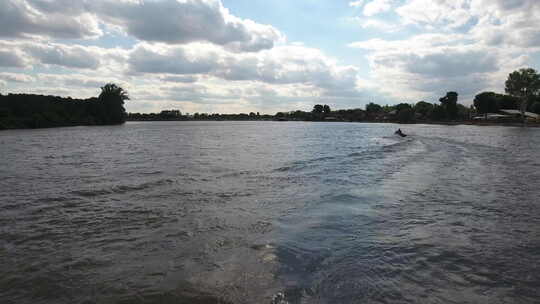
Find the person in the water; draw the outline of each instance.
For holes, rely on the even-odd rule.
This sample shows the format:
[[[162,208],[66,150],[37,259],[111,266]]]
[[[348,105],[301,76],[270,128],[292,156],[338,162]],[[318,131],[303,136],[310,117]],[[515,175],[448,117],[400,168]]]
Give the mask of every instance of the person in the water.
[[[395,131],[395,135],[396,134],[402,137],[406,137],[407,135],[402,132],[401,129],[397,129],[399,130]]]

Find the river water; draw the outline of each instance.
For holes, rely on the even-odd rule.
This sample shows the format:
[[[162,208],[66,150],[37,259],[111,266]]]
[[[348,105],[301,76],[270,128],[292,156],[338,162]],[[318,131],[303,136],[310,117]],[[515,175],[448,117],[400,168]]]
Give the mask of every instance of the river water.
[[[0,303],[316,303],[539,303],[540,295],[540,129],[530,128],[339,123],[267,122],[144,122],[113,126],[1,131],[0,138]],[[402,139],[392,134],[398,127],[411,136]]]

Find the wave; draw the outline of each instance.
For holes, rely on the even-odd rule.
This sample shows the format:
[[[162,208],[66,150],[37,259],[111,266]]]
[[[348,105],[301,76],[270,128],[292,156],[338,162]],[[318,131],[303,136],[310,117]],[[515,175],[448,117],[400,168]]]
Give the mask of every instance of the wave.
[[[275,172],[283,173],[300,172],[310,168],[316,168],[327,162],[340,161],[334,166],[350,164],[354,161],[354,162],[365,159],[381,159],[395,152],[405,152],[415,147],[419,147],[420,142],[412,138],[404,139],[396,139],[393,137],[380,137],[371,139],[373,141],[377,141],[377,144],[354,147],[350,149],[359,150],[351,153],[327,156],[290,162],[291,163],[273,170]]]
[[[155,181],[142,183],[138,184],[124,185],[118,185],[99,189],[83,190],[76,190],[71,192],[71,194],[84,197],[95,197],[104,195],[115,194],[123,194],[131,192],[141,191],[151,189],[157,187],[172,184],[176,182],[171,179],[161,179]]]
[[[322,162],[334,160],[340,158],[340,156],[325,156],[327,157],[322,157],[316,158],[297,161],[291,162],[290,164],[273,170],[275,172],[289,172],[300,171],[309,167],[316,166],[317,164]]]

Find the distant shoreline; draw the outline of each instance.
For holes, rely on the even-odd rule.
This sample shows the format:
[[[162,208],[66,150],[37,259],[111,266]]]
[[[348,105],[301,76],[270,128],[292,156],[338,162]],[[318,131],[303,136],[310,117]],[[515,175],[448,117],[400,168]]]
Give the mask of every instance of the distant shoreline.
[[[460,125],[483,126],[495,126],[518,127],[523,127],[523,123],[519,122],[487,122],[465,121],[454,122],[448,121],[420,121],[412,123],[402,123],[390,121],[343,121],[339,120],[329,121],[296,120],[284,120],[280,121],[271,119],[267,120],[262,119],[258,120],[224,120],[202,119],[198,120],[190,119],[167,119],[145,120],[132,120],[128,119],[127,122],[172,122],[176,121],[195,122],[204,122],[211,121],[222,122],[226,121],[239,122],[255,122],[259,121],[268,122],[317,122],[330,123],[334,122],[353,123],[371,123],[390,124],[413,125],[440,125],[455,126]],[[540,123],[534,122],[528,122],[526,127],[540,127]]]
[[[51,128],[60,127],[122,124],[127,121],[279,121],[334,122],[382,123],[406,124],[461,125],[523,127],[522,123],[516,116],[500,115],[506,119],[494,121],[470,120],[475,112],[457,103],[458,112],[454,113],[451,108],[446,108],[440,105],[423,102],[419,102],[414,106],[404,103],[393,106],[382,106],[372,103],[366,105],[366,109],[342,109],[332,111],[328,105],[317,104],[311,112],[301,111],[278,112],[273,115],[256,112],[232,114],[206,113],[182,114],[180,110],[164,110],[159,113],[127,113],[124,107],[124,100],[129,99],[126,92],[112,83],[101,88],[102,92],[99,96],[86,99],[73,99],[69,97],[48,96],[31,94],[16,94],[0,95],[0,130]],[[526,125],[532,127],[540,127],[540,122],[530,122]]]
[[[388,124],[413,125],[430,125],[453,126],[465,125],[472,126],[492,126],[515,127],[523,127],[523,123],[495,122],[426,122],[426,121],[411,123],[401,123],[389,121],[313,121],[291,120],[284,121],[272,120],[198,120],[172,120],[128,120],[125,122],[208,122],[212,121],[219,122],[277,122],[275,123],[284,122],[315,122],[330,123],[334,122],[349,123],[357,123],[366,124],[370,123],[379,124]],[[28,127],[22,128],[8,128],[0,129],[0,131],[15,130],[27,130],[63,128],[87,126],[87,127],[110,126],[119,126],[123,124],[102,125],[88,124],[75,124],[71,125],[52,126],[33,128]],[[527,127],[540,128],[540,123],[530,122],[525,126]]]

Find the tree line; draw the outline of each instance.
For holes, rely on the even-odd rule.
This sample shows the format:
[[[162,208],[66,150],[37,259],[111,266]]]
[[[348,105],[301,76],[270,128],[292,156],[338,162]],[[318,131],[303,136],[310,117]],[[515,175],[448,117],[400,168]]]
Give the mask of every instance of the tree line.
[[[144,114],[131,112],[128,116],[128,120],[281,120],[304,121],[347,121],[370,122],[393,122],[404,123],[427,122],[452,122],[468,121],[475,115],[499,112],[502,109],[519,109],[540,114],[540,76],[534,69],[529,68],[517,70],[509,74],[505,84],[505,94],[490,92],[482,92],[475,96],[473,105],[468,107],[458,102],[458,93],[454,91],[448,92],[436,102],[421,101],[414,103],[400,103],[396,105],[381,105],[371,102],[363,108],[332,110],[328,104],[316,104],[311,111],[298,110],[285,112],[279,112],[274,115],[262,115],[258,113],[222,114],[214,113],[210,114],[204,113],[187,114],[183,115],[179,110],[168,110],[157,113]]]
[[[510,73],[505,83],[505,94],[490,92],[484,92],[477,94],[470,108],[458,103],[458,92],[449,91],[436,102],[400,103],[396,105],[381,105],[371,102],[363,108],[333,110],[327,104],[316,104],[311,111],[300,111],[279,112],[274,115],[262,115],[257,112],[233,114],[205,113],[183,114],[178,110],[165,110],[158,113],[126,113],[123,102],[129,98],[126,91],[114,84],[107,84],[101,88],[100,96],[87,99],[77,99],[38,95],[16,94],[0,95],[0,129],[19,128],[32,128],[83,125],[97,125],[120,124],[128,120],[288,120],[311,121],[338,121],[397,122],[401,123],[463,121],[470,120],[473,115],[492,113],[496,113],[503,109],[517,109],[524,113],[528,111],[540,114],[540,76],[535,69],[527,68]]]
[[[404,103],[400,103],[396,105],[381,105],[371,102],[366,105],[364,109],[360,108],[340,110],[332,111],[328,105],[315,105],[311,112],[298,111],[286,112],[280,112],[276,114],[276,118],[282,118],[286,120],[330,121],[351,121],[382,122],[386,121],[404,123],[425,122],[430,121],[467,120],[469,117],[470,109],[458,103],[458,93],[454,92],[449,92],[439,99],[439,103],[430,103],[423,101],[418,102],[414,104]]]
[[[462,105],[457,103],[458,95],[456,92],[449,92],[439,100],[440,104],[433,104],[423,101],[414,104],[402,103],[395,105],[388,105],[382,106],[375,103],[370,103],[366,105],[365,109],[358,108],[352,109],[332,110],[330,106],[326,104],[316,104],[311,111],[306,111],[298,110],[286,112],[279,112],[274,115],[261,115],[257,112],[233,114],[205,113],[184,114],[179,110],[165,110],[158,113],[128,113],[127,120],[141,121],[162,120],[160,121],[177,120],[281,120],[304,121],[352,121],[380,122],[387,121],[405,123],[413,123],[419,121],[427,121],[468,120],[470,109]]]
[[[101,92],[99,96],[86,99],[73,99],[70,97],[47,96],[30,94],[12,94],[4,95],[0,94],[0,129],[58,127],[63,126],[86,125],[104,125],[121,124],[125,122],[127,115],[124,106],[124,101],[130,99],[127,93],[123,88],[111,83],[101,87]]]

